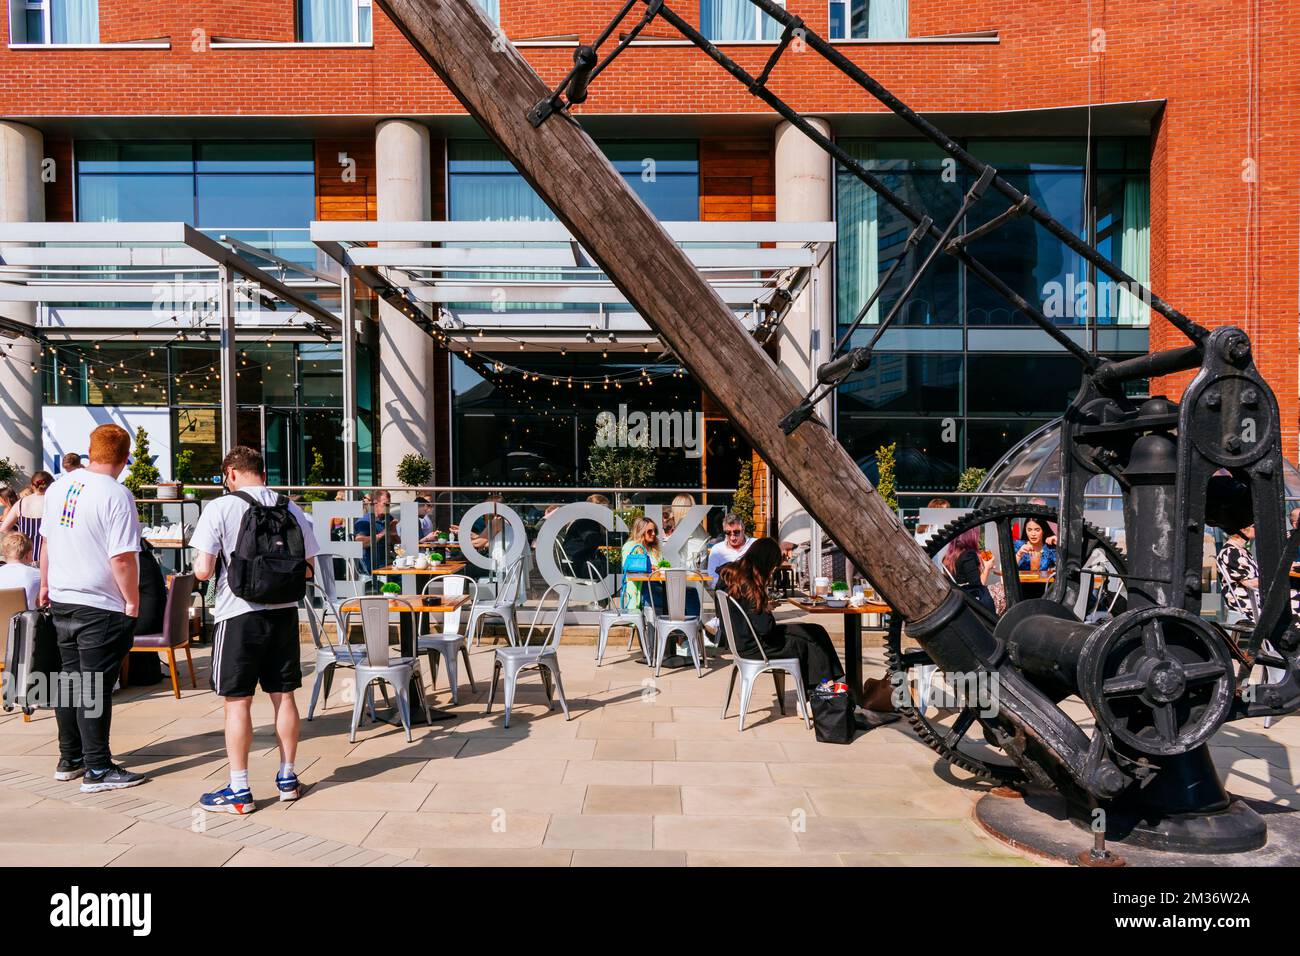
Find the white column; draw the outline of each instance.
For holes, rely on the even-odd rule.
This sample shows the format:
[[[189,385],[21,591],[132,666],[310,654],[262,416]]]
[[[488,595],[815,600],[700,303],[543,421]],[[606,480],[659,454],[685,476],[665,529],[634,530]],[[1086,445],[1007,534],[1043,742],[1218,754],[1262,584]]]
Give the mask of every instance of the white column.
[[[0,359],[0,457],[7,457],[25,476],[42,467],[42,410],[41,353],[34,339],[25,338],[0,338],[8,359]],[[38,130],[18,123],[0,122],[0,222],[37,222],[45,220],[44,183],[42,178],[43,136]],[[27,326],[34,325],[36,316],[35,303],[0,303],[0,316]],[[56,175],[69,176],[72,171],[59,169]],[[33,363],[39,371],[32,372]]]
[[[833,217],[834,168],[832,158],[802,132],[787,121],[777,127],[775,138],[775,187],[776,219],[783,222],[830,221]],[[782,368],[797,381],[801,392],[806,391],[814,381],[817,366],[828,359],[834,344],[834,302],[830,255],[828,256],[792,308],[782,327],[780,339],[780,360]],[[817,548],[813,524],[807,513],[782,482],[777,484],[777,535],[781,541],[810,542]],[[818,405],[818,414],[833,425],[831,399]],[[808,121],[826,135],[830,136],[830,126],[825,120],[814,118]]]
[[[389,305],[380,303],[379,406],[378,440],[381,465],[381,482],[385,485],[397,485],[396,470],[403,456],[412,452],[433,460],[432,447],[435,402],[431,387],[434,346],[431,337]],[[392,119],[379,122],[376,133],[377,211],[379,221],[427,221],[431,216],[430,136],[427,127],[409,120]],[[409,244],[386,243],[389,247]]]

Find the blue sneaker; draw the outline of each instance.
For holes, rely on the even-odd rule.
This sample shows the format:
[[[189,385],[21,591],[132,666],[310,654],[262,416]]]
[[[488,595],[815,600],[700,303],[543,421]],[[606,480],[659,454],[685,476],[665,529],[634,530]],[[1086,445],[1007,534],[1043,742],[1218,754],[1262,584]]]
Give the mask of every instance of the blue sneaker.
[[[277,775],[275,783],[279,792],[279,800],[283,802],[297,800],[300,795],[302,787],[296,774],[292,773],[284,776]]]
[[[199,804],[202,809],[214,812],[224,812],[241,815],[248,814],[254,811],[256,807],[250,790],[244,790],[236,792],[228,785],[220,790],[203,794],[200,799]]]

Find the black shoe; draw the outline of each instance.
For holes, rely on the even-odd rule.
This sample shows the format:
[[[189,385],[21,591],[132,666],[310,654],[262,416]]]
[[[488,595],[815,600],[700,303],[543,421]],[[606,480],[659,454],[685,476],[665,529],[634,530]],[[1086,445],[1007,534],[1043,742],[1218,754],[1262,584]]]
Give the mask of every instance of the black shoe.
[[[118,765],[110,765],[108,769],[98,771],[86,770],[81,788],[82,793],[90,793],[127,788],[139,785],[147,781],[143,774],[133,773]]]
[[[54,776],[55,781],[71,781],[82,776],[85,772],[84,759],[79,759],[74,761],[61,758],[58,763]]]

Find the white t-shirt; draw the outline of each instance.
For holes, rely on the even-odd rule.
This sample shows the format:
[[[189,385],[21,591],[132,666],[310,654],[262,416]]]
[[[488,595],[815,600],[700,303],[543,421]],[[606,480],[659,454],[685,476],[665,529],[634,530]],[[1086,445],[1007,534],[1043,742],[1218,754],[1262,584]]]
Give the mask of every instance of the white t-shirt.
[[[737,549],[728,545],[725,539],[714,545],[710,551],[707,566],[707,571],[710,576],[712,584],[716,587],[717,581],[717,573],[719,568],[738,559],[745,554],[755,539],[747,536],[742,546]]]
[[[39,595],[40,579],[40,572],[36,567],[19,562],[10,562],[0,566],[0,590],[8,589],[21,588],[25,590],[28,610],[36,608]]]
[[[140,549],[140,524],[132,492],[114,478],[85,469],[79,469],[57,478],[47,491],[41,530],[47,551],[49,597],[51,602],[86,606],[122,613],[125,608],[125,601],[111,572],[109,558],[128,553],[138,553]]]
[[[250,505],[235,495],[224,495],[204,508],[194,530],[190,543],[195,550],[222,558],[218,578],[213,620],[218,622],[254,611],[295,607],[297,603],[261,604],[247,601],[234,595],[228,586],[226,570],[238,541],[241,522]],[[320,552],[311,524],[298,506],[290,501],[289,510],[302,531],[306,559],[311,559]],[[243,492],[266,506],[276,502],[277,493],[264,486],[240,488]]]

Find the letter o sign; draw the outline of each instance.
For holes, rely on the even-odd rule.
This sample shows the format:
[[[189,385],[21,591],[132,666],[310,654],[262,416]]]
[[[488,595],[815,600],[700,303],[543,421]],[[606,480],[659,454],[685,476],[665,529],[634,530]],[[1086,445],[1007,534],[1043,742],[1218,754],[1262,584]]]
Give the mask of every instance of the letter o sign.
[[[459,523],[459,540],[463,556],[471,563],[480,568],[493,569],[495,564],[491,556],[485,556],[474,547],[471,535],[473,527],[479,519],[495,515],[504,519],[509,527],[509,544],[502,560],[505,567],[511,566],[523,555],[527,542],[526,528],[521,518],[512,508],[499,502],[484,501],[468,510],[461,516]]]

